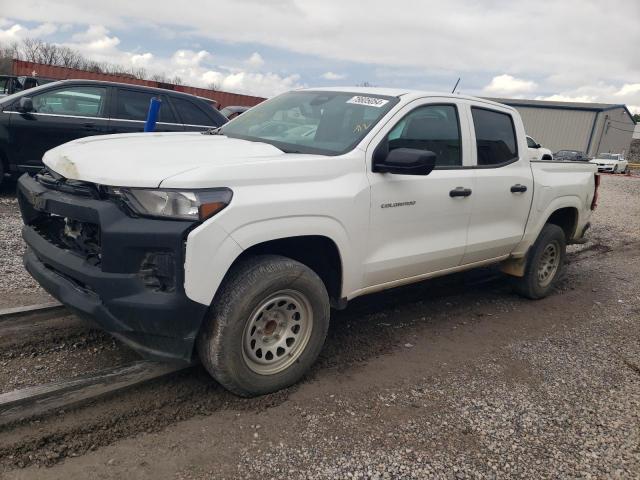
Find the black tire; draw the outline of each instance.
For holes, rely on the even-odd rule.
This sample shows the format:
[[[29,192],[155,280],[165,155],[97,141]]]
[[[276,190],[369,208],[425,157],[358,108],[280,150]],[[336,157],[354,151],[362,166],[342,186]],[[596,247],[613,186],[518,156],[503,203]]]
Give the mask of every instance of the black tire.
[[[564,232],[559,226],[552,224],[546,224],[543,228],[528,254],[526,269],[523,277],[514,277],[512,281],[514,290],[519,294],[530,299],[540,299],[545,297],[554,289],[555,285],[563,272],[566,254],[566,241]],[[545,253],[548,248],[551,249],[550,245],[557,249],[556,253],[557,257],[557,265],[555,269],[551,274],[547,267],[548,274],[544,280],[540,278],[542,265],[547,265]]]
[[[294,384],[303,376],[316,360],[323,346],[328,331],[330,312],[329,298],[324,284],[315,272],[303,264],[285,257],[273,255],[263,255],[248,258],[232,268],[216,296],[197,342],[199,356],[206,370],[227,389],[240,396],[249,397],[270,393]],[[280,320],[274,321],[278,328],[286,322],[292,322],[295,317],[295,311],[290,317],[287,311],[293,304],[286,304],[262,315],[270,299],[285,293],[300,299],[304,305],[298,307],[303,311],[311,312],[310,327],[304,327],[304,335],[292,342],[292,352],[297,348],[296,354],[287,354],[290,358],[275,359],[284,370],[271,373],[260,373],[255,370],[262,368],[253,350],[255,343],[247,342],[248,332],[254,333],[257,322],[267,322],[269,315],[281,315]],[[278,332],[270,331],[278,339],[291,335],[288,325]],[[268,324],[261,324],[265,330],[257,329],[260,343],[265,337]],[[266,362],[269,351],[264,356]],[[287,346],[290,338],[286,338]],[[293,324],[292,331],[297,327]]]

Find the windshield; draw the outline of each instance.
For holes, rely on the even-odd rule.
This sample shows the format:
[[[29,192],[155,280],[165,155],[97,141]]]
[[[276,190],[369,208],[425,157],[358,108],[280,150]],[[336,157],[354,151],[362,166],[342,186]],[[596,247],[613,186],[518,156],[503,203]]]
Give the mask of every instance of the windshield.
[[[619,154],[602,153],[597,157],[600,159],[615,160],[619,160],[620,156]]]
[[[220,133],[229,137],[269,143],[288,153],[306,153],[330,155],[338,155],[353,149],[378,121],[398,102],[398,98],[378,95],[361,95],[345,92],[319,91],[299,91],[286,93],[258,105],[252,108],[221,128]]]

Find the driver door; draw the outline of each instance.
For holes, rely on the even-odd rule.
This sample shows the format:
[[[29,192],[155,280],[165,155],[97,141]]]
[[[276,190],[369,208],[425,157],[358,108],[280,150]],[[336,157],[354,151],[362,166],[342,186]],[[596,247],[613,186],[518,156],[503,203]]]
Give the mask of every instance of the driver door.
[[[48,150],[72,140],[87,136],[107,133],[108,121],[106,111],[107,88],[95,86],[66,86],[40,92],[32,96],[34,110],[30,112],[17,112],[17,103],[13,106],[10,121],[10,140],[15,156],[15,163],[23,169],[36,169],[41,167],[43,154]],[[21,96],[30,96],[27,93]]]
[[[364,280],[366,287],[407,279],[457,267],[461,263],[466,247],[475,179],[474,170],[464,167],[471,163],[468,124],[465,111],[458,101],[447,99],[440,103],[434,98],[411,103],[398,112],[376,137],[367,149],[367,168],[371,191],[370,226]],[[375,149],[384,144],[390,149],[411,147],[436,153],[436,168],[427,175],[406,175],[372,172],[372,156]],[[468,195],[457,195],[461,190],[468,191]]]

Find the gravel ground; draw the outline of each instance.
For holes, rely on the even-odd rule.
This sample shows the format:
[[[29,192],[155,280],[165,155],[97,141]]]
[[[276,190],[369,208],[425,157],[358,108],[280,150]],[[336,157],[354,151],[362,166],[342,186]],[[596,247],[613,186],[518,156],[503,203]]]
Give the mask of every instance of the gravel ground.
[[[24,269],[22,263],[22,257],[25,247],[20,234],[22,223],[16,198],[14,194],[15,182],[6,180],[0,187],[0,290],[0,308],[39,303],[53,300],[32,278]]]
[[[191,479],[230,478],[334,479],[339,478],[640,478],[640,214],[640,178],[603,176],[600,205],[594,216],[590,243],[572,247],[566,276],[553,296],[535,303],[512,295],[506,282],[488,270],[425,283],[361,299],[334,316],[329,338],[318,364],[303,383],[273,395],[246,400],[227,394],[198,368],[83,407],[0,430],[0,475],[14,479],[157,478]],[[71,356],[62,363],[70,368],[79,358]],[[35,351],[50,349],[52,343],[45,340]]]

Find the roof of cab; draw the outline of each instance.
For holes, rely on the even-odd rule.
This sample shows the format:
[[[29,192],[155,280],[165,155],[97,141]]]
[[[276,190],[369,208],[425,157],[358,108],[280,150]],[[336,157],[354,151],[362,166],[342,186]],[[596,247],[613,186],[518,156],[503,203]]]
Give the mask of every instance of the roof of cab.
[[[355,93],[362,95],[376,95],[396,97],[407,96],[412,98],[435,97],[442,97],[457,98],[475,101],[491,105],[499,106],[511,110],[515,110],[513,107],[484,98],[450,93],[446,92],[436,92],[407,89],[372,87],[359,87],[343,86],[341,87],[328,87],[306,88],[300,89],[297,91],[320,91],[343,92]]]

